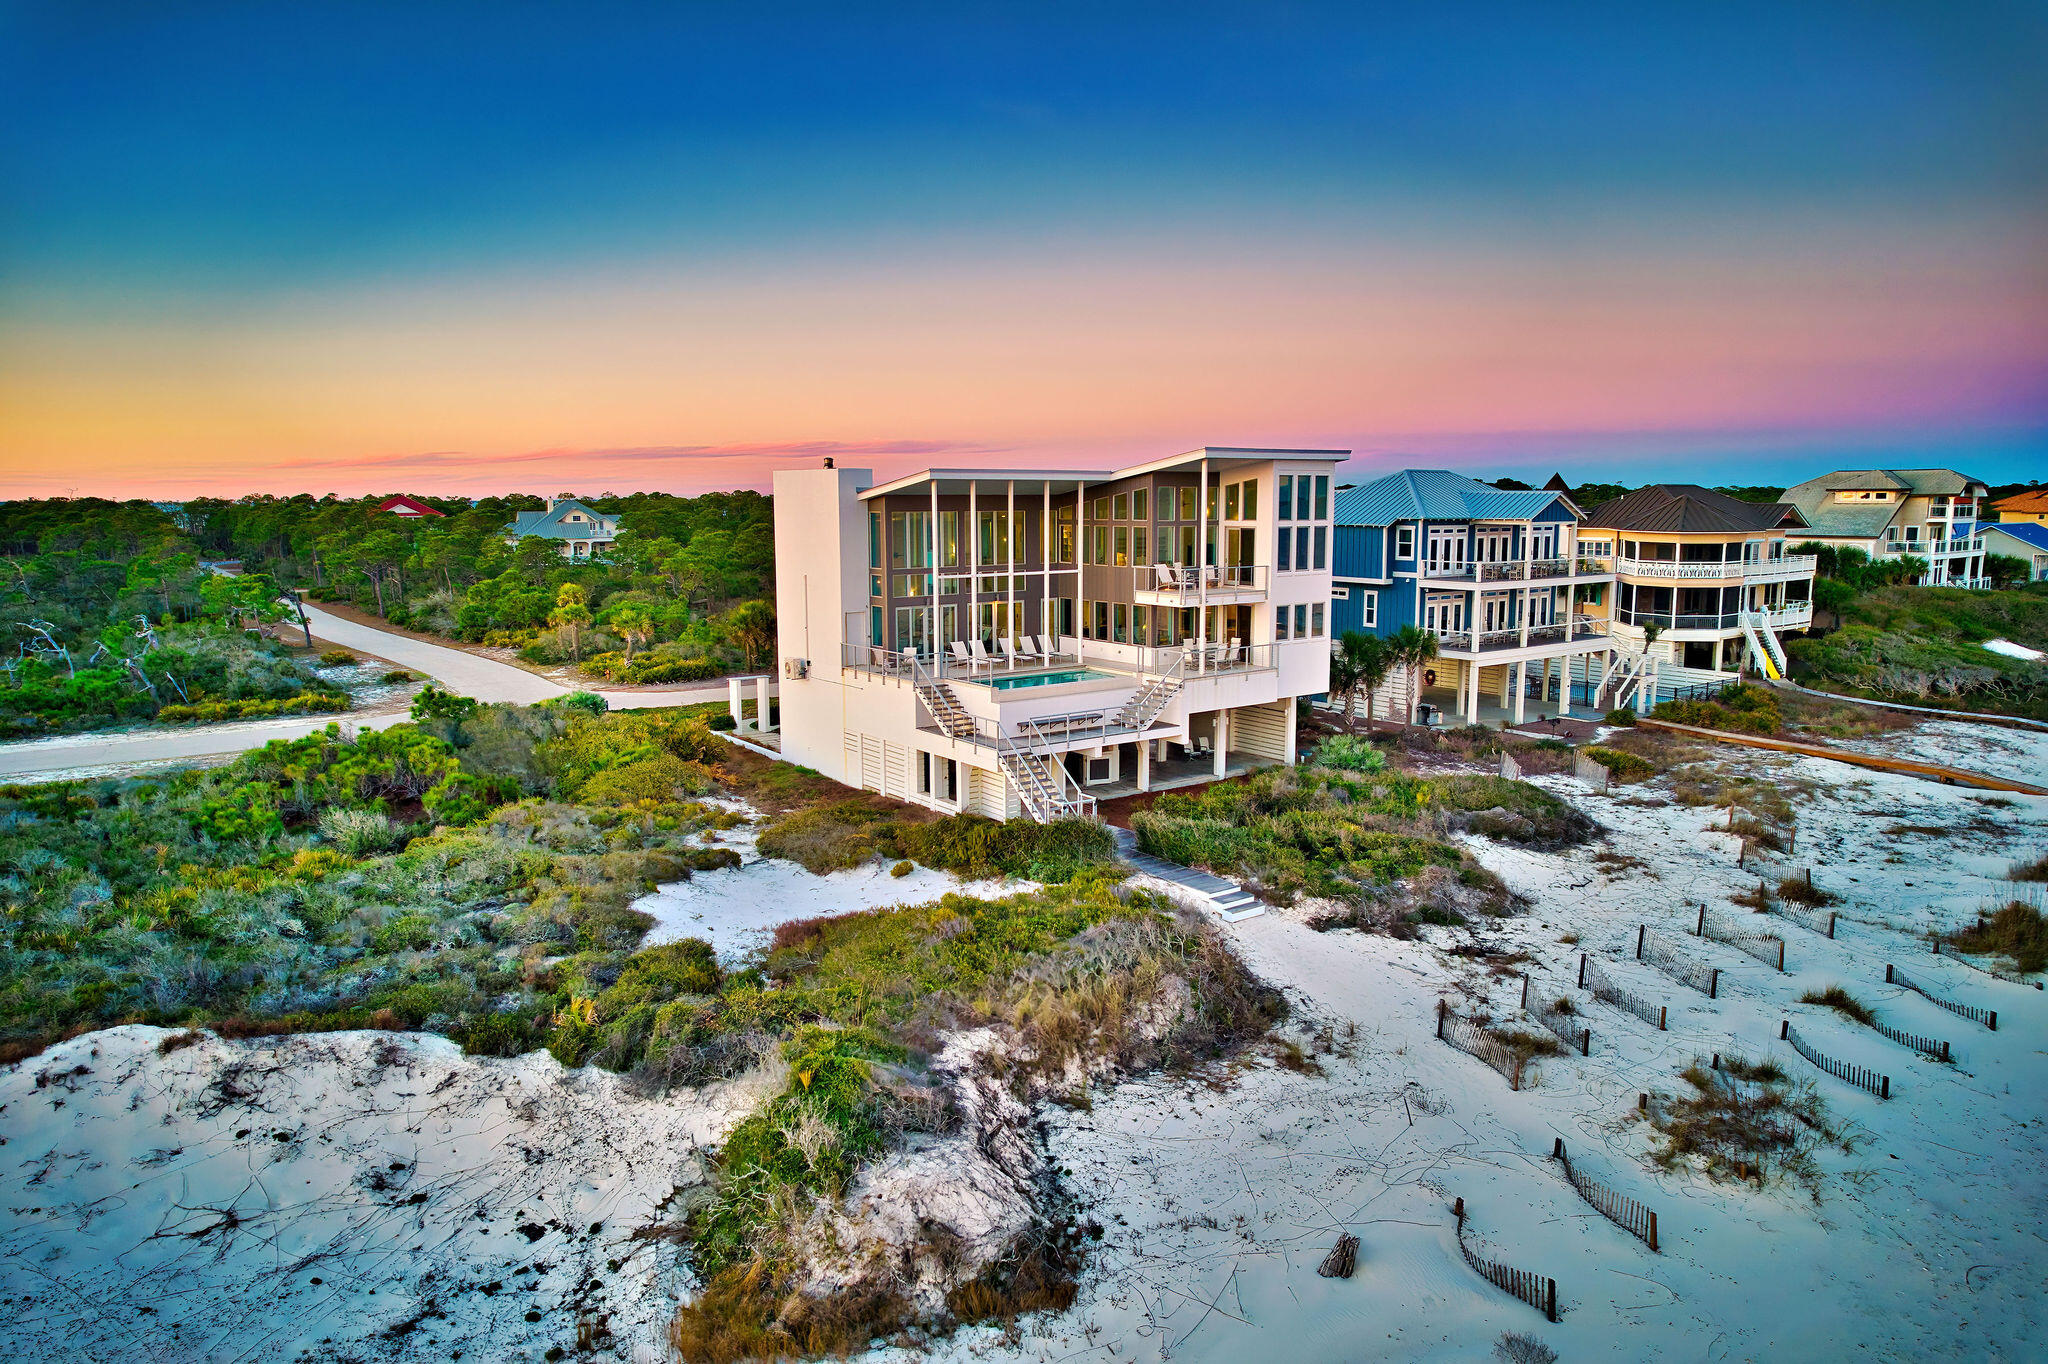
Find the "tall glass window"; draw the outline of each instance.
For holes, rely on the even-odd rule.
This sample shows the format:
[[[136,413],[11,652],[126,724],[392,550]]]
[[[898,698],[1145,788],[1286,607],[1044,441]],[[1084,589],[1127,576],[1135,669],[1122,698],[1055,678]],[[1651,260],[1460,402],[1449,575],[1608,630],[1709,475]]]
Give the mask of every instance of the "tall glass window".
[[[1132,503],[1132,519],[1138,521],[1148,521],[1148,490],[1140,488],[1133,491],[1131,495]]]
[[[1197,505],[1197,489],[1191,486],[1178,489],[1178,500],[1179,510],[1177,519],[1183,521],[1193,521],[1198,518]]]
[[[880,511],[870,511],[869,516],[869,535],[870,567],[879,568],[882,564],[882,515]]]
[[[1314,478],[1315,494],[1314,518],[1319,521],[1328,519],[1329,477],[1325,475],[1319,475]]]
[[[1276,515],[1278,520],[1285,521],[1293,518],[1293,492],[1294,480],[1293,475],[1278,475],[1277,482]]]
[[[1327,549],[1328,527],[1318,524],[1314,529],[1314,551],[1313,568],[1317,571],[1323,571],[1327,566]]]
[[[1240,510],[1242,519],[1249,520],[1257,520],[1257,479],[1245,480],[1243,486],[1242,501]]]

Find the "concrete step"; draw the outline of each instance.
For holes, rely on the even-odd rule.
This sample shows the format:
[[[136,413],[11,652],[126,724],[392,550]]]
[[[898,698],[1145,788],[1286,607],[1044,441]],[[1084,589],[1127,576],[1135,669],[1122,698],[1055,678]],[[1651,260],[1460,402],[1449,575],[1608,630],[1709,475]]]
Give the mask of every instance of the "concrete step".
[[[1121,858],[1141,872],[1192,891],[1201,897],[1211,911],[1228,923],[1264,914],[1266,908],[1256,898],[1233,881],[1196,869],[1172,863],[1137,850],[1135,836],[1131,831],[1112,826],[1112,835]]]

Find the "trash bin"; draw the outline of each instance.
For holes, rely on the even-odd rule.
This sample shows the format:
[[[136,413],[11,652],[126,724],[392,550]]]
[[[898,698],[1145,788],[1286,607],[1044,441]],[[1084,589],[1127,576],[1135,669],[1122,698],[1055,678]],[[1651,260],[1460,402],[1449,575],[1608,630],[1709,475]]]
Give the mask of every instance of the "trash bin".
[[[1416,710],[1417,722],[1423,726],[1428,726],[1434,723],[1436,708],[1432,703],[1418,703]]]

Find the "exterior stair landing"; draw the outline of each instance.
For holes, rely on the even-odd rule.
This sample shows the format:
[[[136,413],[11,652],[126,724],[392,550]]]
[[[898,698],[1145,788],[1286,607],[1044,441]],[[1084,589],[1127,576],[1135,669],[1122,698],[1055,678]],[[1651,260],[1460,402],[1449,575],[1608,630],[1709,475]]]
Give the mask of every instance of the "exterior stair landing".
[[[1169,882],[1193,892],[1203,901],[1208,909],[1226,922],[1235,922],[1264,914],[1265,906],[1236,883],[1203,871],[1172,863],[1138,850],[1135,833],[1127,829],[1112,826],[1111,830],[1120,858],[1144,874]]]

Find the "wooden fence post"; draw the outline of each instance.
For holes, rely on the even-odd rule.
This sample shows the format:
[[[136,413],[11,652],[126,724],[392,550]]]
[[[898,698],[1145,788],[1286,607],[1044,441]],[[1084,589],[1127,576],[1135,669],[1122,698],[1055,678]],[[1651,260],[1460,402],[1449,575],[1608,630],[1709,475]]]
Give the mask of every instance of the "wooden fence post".
[[[1582,953],[1580,958],[1577,987],[1583,989],[1585,985],[1585,979],[1587,964],[1587,955]]]
[[[1889,1076],[1880,1076],[1880,1090],[1879,1097],[1885,1099],[1889,1099]]]
[[[1639,925],[1638,938],[1636,949],[1636,959],[1641,960],[1643,952],[1645,937],[1647,929],[1647,925]]]
[[[1836,921],[1838,916],[1835,912],[1830,912],[1828,920],[1827,937],[1831,940],[1835,938]]]
[[[1659,1013],[1658,1026],[1659,1030],[1668,1030],[1667,1024],[1668,1006],[1659,1006]]]
[[[1710,999],[1717,999],[1718,979],[1721,972],[1719,968],[1713,968],[1711,972],[1709,992]]]
[[[1779,943],[1778,954],[1777,969],[1782,973],[1784,972],[1785,944],[1781,938]]]
[[[1546,1280],[1547,1287],[1546,1298],[1546,1315],[1548,1320],[1554,1324],[1558,1321],[1556,1300],[1557,1296],[1556,1284],[1554,1278]]]
[[[1528,973],[1524,972],[1522,976],[1521,1002],[1520,1006],[1525,1012],[1528,1008],[1528,1002],[1530,979]]]
[[[1885,970],[1885,983],[1889,984],[1893,984],[1893,972],[1894,968],[1891,964],[1887,964]]]
[[[1565,1161],[1565,1148],[1561,1137],[1554,1138],[1554,1143],[1552,1157],[1560,1161]]]
[[[1780,1040],[1788,1040],[1789,1036],[1789,1020],[1781,1020],[1781,1025]]]
[[[1454,1201],[1454,1216],[1460,1227],[1465,1218],[1464,1201],[1461,1196]]]
[[[1648,1096],[1647,1092],[1639,1092],[1638,1101],[1638,1111],[1646,1113],[1648,1108]]]
[[[1703,937],[1704,927],[1704,922],[1707,912],[1707,907],[1703,902],[1699,907],[1695,936]]]
[[[1657,1214],[1650,1210],[1647,1214],[1647,1243],[1653,1252],[1659,1251],[1658,1236]]]
[[[1436,1035],[1439,1040],[1443,1040],[1445,1019],[1447,1008],[1446,1002],[1440,998],[1438,1002]]]
[[[1997,1012],[1994,1010],[1989,1012],[1987,1023],[1989,1030],[1993,1031],[1997,1031]]]

